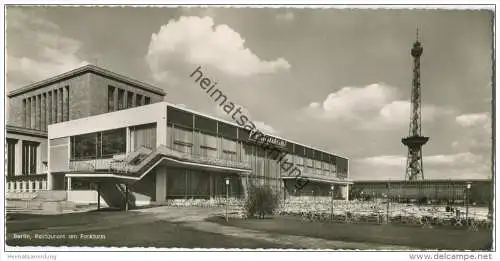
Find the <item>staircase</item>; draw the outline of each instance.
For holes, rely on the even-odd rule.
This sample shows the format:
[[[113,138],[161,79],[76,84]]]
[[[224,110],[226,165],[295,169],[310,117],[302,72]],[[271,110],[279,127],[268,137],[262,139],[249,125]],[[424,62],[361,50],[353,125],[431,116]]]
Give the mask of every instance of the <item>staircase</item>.
[[[31,192],[29,196],[25,193],[22,195],[16,195],[10,192],[6,200],[6,213],[41,214],[52,215],[57,214],[70,213],[80,211],[91,208],[94,208],[87,204],[78,205],[73,202],[67,201],[67,196],[66,191],[41,191],[37,192]]]

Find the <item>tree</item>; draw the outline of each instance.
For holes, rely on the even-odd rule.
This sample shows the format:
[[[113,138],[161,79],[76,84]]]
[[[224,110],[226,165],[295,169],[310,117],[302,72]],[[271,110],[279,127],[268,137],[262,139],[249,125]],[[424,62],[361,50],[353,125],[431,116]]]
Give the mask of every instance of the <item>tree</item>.
[[[278,207],[279,203],[279,198],[277,194],[267,185],[263,186],[256,186],[250,185],[248,196],[245,202],[245,209],[249,217],[255,216],[257,214],[259,218],[264,218],[266,214],[269,215],[273,214],[274,210]]]

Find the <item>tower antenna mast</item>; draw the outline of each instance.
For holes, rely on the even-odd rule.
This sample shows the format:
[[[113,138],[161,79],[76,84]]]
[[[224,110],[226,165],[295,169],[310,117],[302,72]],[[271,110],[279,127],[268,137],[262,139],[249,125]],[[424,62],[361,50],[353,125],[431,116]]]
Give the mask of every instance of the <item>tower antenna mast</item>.
[[[408,149],[407,161],[406,165],[405,180],[409,181],[416,180],[423,180],[424,178],[422,152],[422,146],[426,144],[430,137],[421,136],[421,102],[420,69],[420,58],[423,52],[423,47],[419,40],[419,30],[417,27],[416,39],[411,50],[411,54],[414,62],[413,69],[413,77],[411,95],[411,109],[410,118],[409,133],[407,137],[402,138],[402,142]]]

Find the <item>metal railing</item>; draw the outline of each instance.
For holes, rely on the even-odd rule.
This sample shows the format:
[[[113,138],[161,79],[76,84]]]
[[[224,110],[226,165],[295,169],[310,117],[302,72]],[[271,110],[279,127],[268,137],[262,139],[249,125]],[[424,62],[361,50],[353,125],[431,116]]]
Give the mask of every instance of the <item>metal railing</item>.
[[[299,167],[299,168],[301,172],[301,177],[317,178],[320,179],[333,181],[337,181],[350,182],[350,181],[346,176],[340,175],[339,174],[341,173],[336,172],[332,172],[327,170],[323,170],[319,171],[318,169],[313,169],[315,170],[311,171],[307,168],[303,167]],[[286,175],[290,173],[283,173],[282,175],[286,176]]]
[[[237,161],[215,157],[194,154],[181,151],[165,146],[161,146],[148,154],[144,154],[141,160],[134,165],[130,163],[126,156],[102,159],[73,160],[69,162],[69,168],[71,171],[80,172],[84,171],[95,172],[129,173],[137,171],[137,167],[144,162],[149,161],[157,156],[165,156],[185,162],[204,164],[216,166],[244,169],[250,169],[250,164],[244,161]]]

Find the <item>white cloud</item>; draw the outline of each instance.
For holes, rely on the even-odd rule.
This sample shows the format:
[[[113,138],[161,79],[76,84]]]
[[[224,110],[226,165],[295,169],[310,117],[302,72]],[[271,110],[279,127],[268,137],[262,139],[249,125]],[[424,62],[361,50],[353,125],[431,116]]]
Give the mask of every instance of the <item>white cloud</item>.
[[[186,16],[198,16],[203,17],[208,16],[212,18],[216,17],[216,8],[208,8],[190,7],[181,7],[182,14]]]
[[[456,117],[456,122],[463,127],[469,127],[478,126],[489,127],[491,122],[490,123],[490,118],[489,113],[485,112],[484,113],[466,114],[460,115]]]
[[[257,129],[263,133],[267,134],[271,134],[276,135],[280,132],[271,126],[260,121],[253,121],[253,122],[256,126]]]
[[[362,87],[342,87],[339,91],[329,94],[323,102],[312,102],[308,108],[314,116],[329,119],[354,118],[360,117],[366,114],[372,114],[377,111],[389,102],[395,98],[397,93],[395,88],[382,83],[377,83]]]
[[[363,163],[370,165],[377,166],[393,166],[400,167],[405,166],[406,161],[406,157],[405,157],[398,155],[381,155],[383,156],[367,157],[357,161]]]
[[[232,76],[246,77],[261,74],[267,74],[289,69],[290,65],[285,59],[281,58],[268,61],[261,59],[249,49],[245,47],[245,41],[241,35],[225,24],[215,25],[211,17],[182,16],[179,20],[172,20],[167,24],[162,26],[157,33],[152,35],[147,54],[146,59],[153,74],[159,81],[170,71],[177,71],[185,67],[191,71],[199,65],[213,67],[225,74]]]
[[[425,156],[423,158],[424,165],[444,165],[448,166],[451,165],[455,166],[467,164],[474,164],[480,162],[482,158],[482,156],[474,154],[470,152],[463,152],[465,153],[449,154],[441,154]],[[380,156],[368,157],[358,160],[363,163],[375,166],[393,166],[404,167],[406,163],[407,158],[405,156],[397,155],[382,155]]]
[[[275,16],[276,20],[280,21],[284,21],[289,22],[287,21],[292,21],[294,20],[294,16],[293,12],[289,11],[282,13],[280,13]]]
[[[36,13],[26,11],[22,8],[9,8],[7,14],[7,40],[11,45],[7,47],[7,85],[10,90],[21,87],[23,85],[49,77],[87,64],[87,62],[77,56],[77,52],[81,47],[81,43],[74,39],[64,36],[57,25],[40,16]]]
[[[484,151],[482,152],[488,155],[491,155],[492,141],[492,133],[491,118],[488,112],[483,113],[465,114],[460,115],[455,118],[457,124],[462,127],[462,135],[456,140],[452,142],[452,148],[453,148],[459,151]]]
[[[466,152],[452,154],[440,154],[425,156],[423,160],[424,166],[424,174],[427,179],[444,179],[475,178],[486,178],[491,177],[491,164],[489,158],[483,155]],[[361,180],[377,180],[404,179],[404,175],[406,164],[406,157],[401,155],[383,155],[379,156],[369,157],[353,160],[351,166],[352,170],[355,174],[354,179]]]
[[[343,121],[353,123],[352,127],[359,127],[363,129],[391,129],[395,127],[407,127],[410,119],[411,103],[407,100],[400,100],[400,94],[396,88],[383,83],[377,83],[362,87],[345,87],[336,92],[329,94],[323,102],[311,102],[306,110],[310,116],[330,121]],[[422,122],[430,122],[441,116],[453,114],[453,110],[432,105],[422,104]]]
[[[249,111],[242,106],[237,104],[236,104],[234,109],[241,108],[241,113],[237,115],[244,115],[248,117],[249,121],[252,121],[255,125],[257,129],[258,130],[264,133],[276,135],[280,133],[280,132],[270,125],[267,124],[261,121],[255,121],[252,117]],[[232,114],[228,114],[218,105],[214,107],[214,111],[213,115],[216,117],[235,123],[237,122],[232,118]],[[239,116],[235,116],[238,117],[235,119],[239,119]],[[234,110],[231,112],[233,113],[236,111]]]

